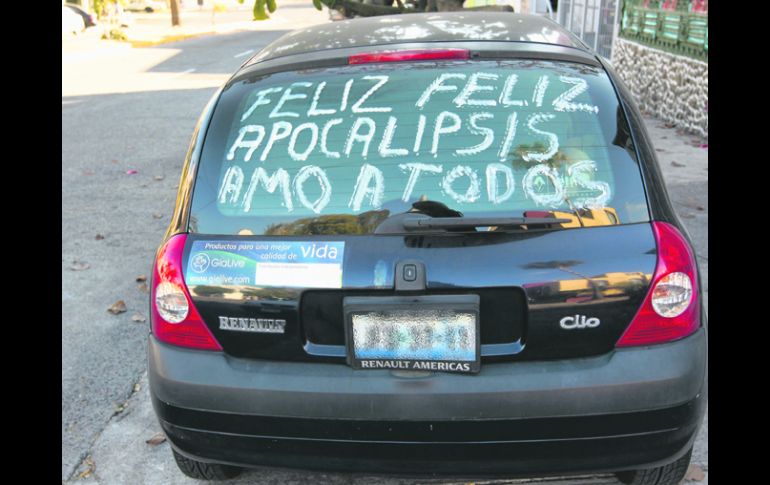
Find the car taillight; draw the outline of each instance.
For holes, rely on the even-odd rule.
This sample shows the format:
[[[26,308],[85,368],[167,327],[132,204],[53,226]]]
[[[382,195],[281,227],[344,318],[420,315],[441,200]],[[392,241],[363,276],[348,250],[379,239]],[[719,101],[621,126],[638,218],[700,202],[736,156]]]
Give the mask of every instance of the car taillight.
[[[700,304],[698,300],[698,289],[697,268],[693,252],[682,234],[672,225],[661,222],[653,222],[652,226],[657,245],[657,264],[650,288],[640,309],[616,345],[622,347],[657,344],[667,342],[685,337],[696,331],[700,325]]]
[[[426,49],[412,50],[386,51],[356,54],[348,57],[349,65],[358,64],[375,63],[436,60],[462,60],[469,59],[470,55],[470,51],[466,49],[450,48],[444,49]]]
[[[153,273],[151,300],[151,314],[152,332],[160,341],[179,346],[198,349],[222,351],[222,349],[198,313],[187,290],[182,271],[182,257],[187,235],[179,234],[170,238],[159,251]]]

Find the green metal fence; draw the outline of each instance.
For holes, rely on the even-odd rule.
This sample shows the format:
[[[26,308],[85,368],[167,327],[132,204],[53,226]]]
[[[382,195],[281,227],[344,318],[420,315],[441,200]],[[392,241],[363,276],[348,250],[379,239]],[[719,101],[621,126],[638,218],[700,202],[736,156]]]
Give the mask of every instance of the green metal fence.
[[[707,4],[700,0],[682,0],[676,1],[666,0],[662,2],[658,0],[622,0],[621,8],[622,10],[619,36],[634,41],[673,53],[683,55],[708,62],[708,21]]]

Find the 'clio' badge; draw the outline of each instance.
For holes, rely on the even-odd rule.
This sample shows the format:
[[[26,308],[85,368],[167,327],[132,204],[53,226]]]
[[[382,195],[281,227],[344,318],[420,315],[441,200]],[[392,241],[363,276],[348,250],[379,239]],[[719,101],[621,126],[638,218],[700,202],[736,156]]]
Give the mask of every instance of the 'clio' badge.
[[[582,315],[566,316],[560,320],[560,326],[564,329],[570,330],[574,329],[593,328],[600,326],[600,320],[595,317],[588,318],[587,316]]]

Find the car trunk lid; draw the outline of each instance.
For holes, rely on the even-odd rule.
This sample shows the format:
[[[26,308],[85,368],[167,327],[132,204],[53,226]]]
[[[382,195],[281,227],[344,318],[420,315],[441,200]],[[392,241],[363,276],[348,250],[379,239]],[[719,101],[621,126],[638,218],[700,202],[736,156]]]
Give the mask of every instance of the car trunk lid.
[[[324,360],[344,362],[345,346],[343,299],[348,296],[441,295],[479,295],[482,361],[517,359],[567,358],[600,354],[611,350],[634,316],[647,293],[656,262],[655,240],[649,223],[615,226],[553,230],[536,230],[503,233],[339,236],[270,238],[265,236],[233,237],[190,235],[185,252],[185,277],[196,308],[226,353],[239,357],[284,360]],[[324,274],[324,262],[283,262],[284,272],[297,274],[297,279],[286,285],[286,276],[275,276],[277,284],[270,286],[256,276],[268,256],[279,258],[276,247],[341,249],[338,257],[340,273],[338,283]],[[422,263],[425,274],[425,288],[417,291],[397,291],[397,269],[403,260]],[[194,267],[202,259],[209,261],[205,271],[196,271]],[[256,246],[268,249],[250,252],[237,248]]]

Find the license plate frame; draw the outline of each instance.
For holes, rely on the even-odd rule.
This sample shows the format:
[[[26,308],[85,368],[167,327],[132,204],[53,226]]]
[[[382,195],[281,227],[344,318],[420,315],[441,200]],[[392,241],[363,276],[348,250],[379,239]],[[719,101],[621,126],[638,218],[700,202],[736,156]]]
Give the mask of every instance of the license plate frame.
[[[352,368],[365,370],[384,369],[422,371],[453,372],[474,374],[480,372],[480,297],[474,294],[460,295],[375,296],[348,296],[343,299],[347,362]],[[362,332],[375,325],[379,326],[378,322],[388,329],[381,330],[393,338],[395,333],[400,338],[397,351],[374,345],[372,349],[355,345],[363,341],[363,333],[354,336],[354,324]],[[421,336],[432,336],[434,331],[448,330],[444,337],[430,338],[431,348],[414,349],[415,341]],[[361,354],[373,352],[383,354],[395,352],[399,355],[370,357]],[[443,352],[452,358],[436,358],[434,354]],[[448,348],[459,342],[465,344],[456,349]],[[466,342],[471,329],[473,342]],[[420,316],[429,323],[415,322]],[[417,355],[431,352],[434,356]],[[472,348],[472,358],[468,355]],[[405,336],[408,342],[402,343]],[[442,345],[445,349],[436,349]],[[378,334],[377,343],[381,342]]]

